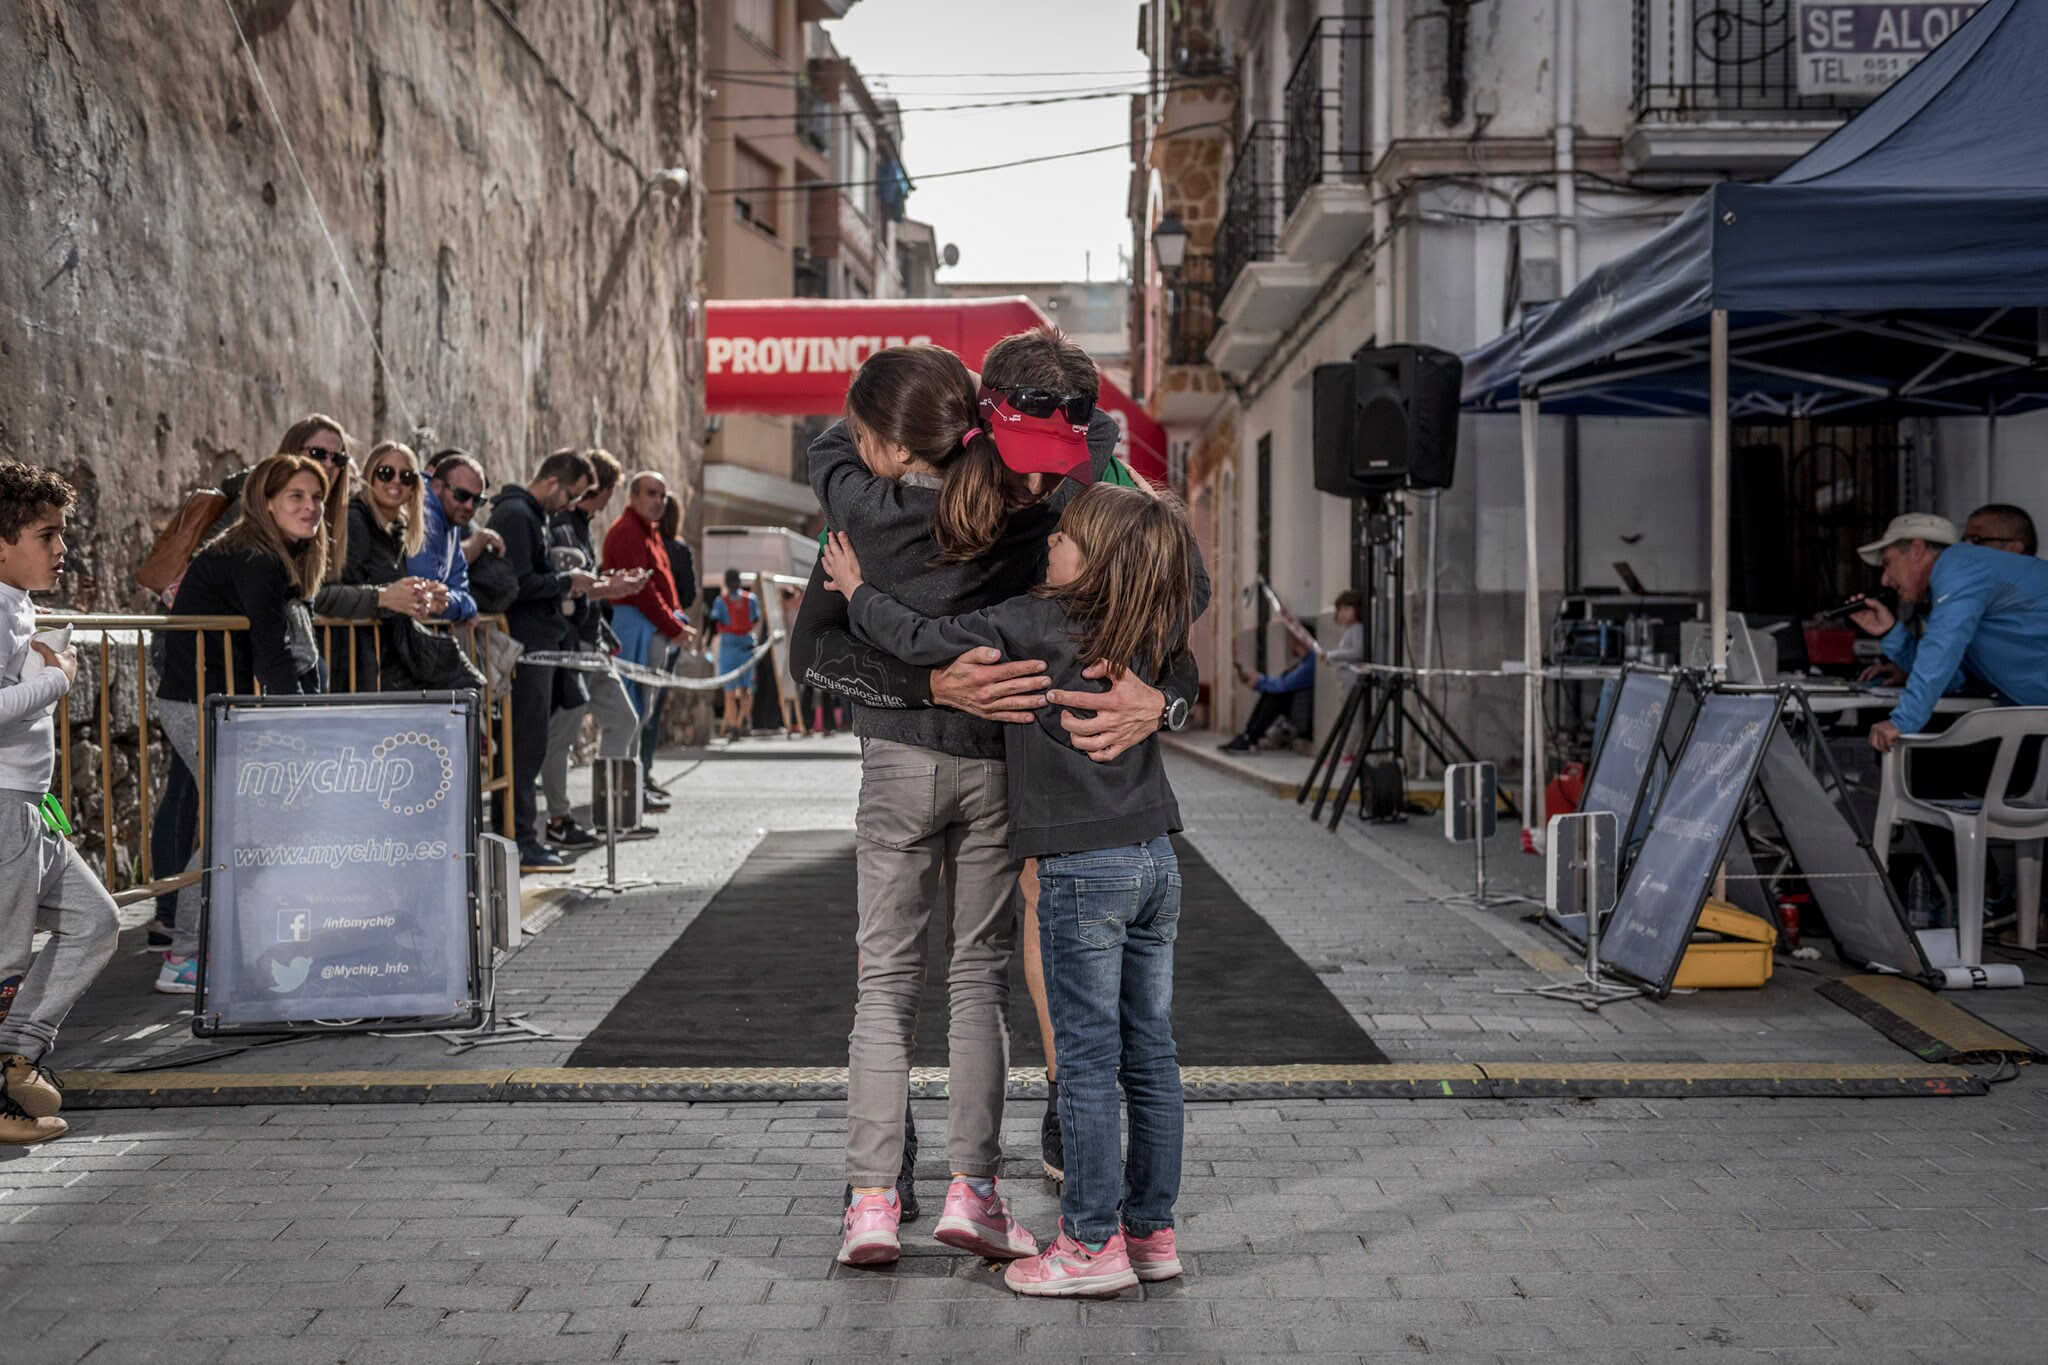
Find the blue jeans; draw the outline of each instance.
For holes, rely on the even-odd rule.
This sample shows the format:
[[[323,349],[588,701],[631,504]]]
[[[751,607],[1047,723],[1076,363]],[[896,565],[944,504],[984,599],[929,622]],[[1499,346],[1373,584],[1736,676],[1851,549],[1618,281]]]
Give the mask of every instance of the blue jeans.
[[[658,668],[656,650],[660,637],[654,622],[637,608],[623,603],[613,605],[611,626],[620,643],[620,658],[631,663]],[[628,681],[625,685],[637,715],[647,717],[649,709],[643,693],[653,691]]]
[[[1059,1051],[1059,1115],[1064,1142],[1066,1178],[1061,1202],[1062,1224],[1070,1237],[1098,1243],[1116,1234],[1120,1223],[1139,1237],[1173,1226],[1173,1207],[1180,1184],[1183,1142],[1183,1096],[1171,1021],[1174,940],[1178,930],[1182,882],[1171,839],[1161,836],[1147,843],[1039,859],[1039,919],[1046,990]],[[1120,1076],[1129,1114],[1129,1152],[1122,1162],[1117,1090]]]

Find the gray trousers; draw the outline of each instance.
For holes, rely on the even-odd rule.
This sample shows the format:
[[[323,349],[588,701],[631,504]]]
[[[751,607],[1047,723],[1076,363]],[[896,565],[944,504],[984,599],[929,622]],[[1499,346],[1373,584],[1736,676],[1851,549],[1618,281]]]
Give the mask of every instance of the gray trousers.
[[[199,726],[197,705],[190,703],[158,699],[158,721],[171,748],[197,779],[201,771],[199,760]],[[197,953],[201,913],[201,887],[197,881],[177,891],[170,955],[183,958]],[[195,849],[183,871],[189,872],[199,868],[202,852]],[[159,876],[166,875],[170,869],[154,869]],[[203,809],[205,794],[202,788],[201,799]]]
[[[541,771],[546,820],[569,816],[573,804],[569,796],[568,777],[570,753],[586,712],[594,716],[600,729],[600,756],[608,758],[628,758],[638,754],[639,718],[620,679],[611,674],[585,673],[583,677],[591,697],[587,706],[552,712],[547,724],[547,748]]]
[[[949,1163],[952,1171],[973,1176],[997,1175],[1008,1056],[1008,974],[1021,912],[1020,861],[1009,854],[1006,765],[1000,761],[969,759],[895,742],[864,739],[862,781],[857,814],[859,990],[849,1052],[847,1179],[855,1187],[893,1187],[901,1165],[906,1087],[926,968],[929,917],[936,908],[946,915],[948,946]]]
[[[49,832],[35,806],[42,794],[0,788],[0,1054],[20,1054],[39,1061],[52,1049],[60,1023],[111,957],[119,936],[118,914],[111,896],[69,842]],[[42,929],[54,936],[39,955],[32,952],[33,935]]]

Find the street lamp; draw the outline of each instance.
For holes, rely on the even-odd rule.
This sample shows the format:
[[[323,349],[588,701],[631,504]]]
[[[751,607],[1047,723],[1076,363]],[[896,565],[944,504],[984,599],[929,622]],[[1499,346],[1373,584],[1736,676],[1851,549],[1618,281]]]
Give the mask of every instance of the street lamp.
[[[1173,274],[1179,271],[1184,261],[1190,236],[1189,229],[1169,210],[1154,229],[1153,243],[1157,260],[1163,272]]]

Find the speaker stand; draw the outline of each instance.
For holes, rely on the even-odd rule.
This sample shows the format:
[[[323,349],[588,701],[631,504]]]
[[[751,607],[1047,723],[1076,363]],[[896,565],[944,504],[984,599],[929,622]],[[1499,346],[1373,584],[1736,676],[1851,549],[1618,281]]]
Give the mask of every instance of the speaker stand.
[[[1441,765],[1478,761],[1476,754],[1412,676],[1405,674],[1378,675],[1360,674],[1353,683],[1336,721],[1297,795],[1297,804],[1305,802],[1311,790],[1317,793],[1311,817],[1320,820],[1330,796],[1329,784],[1343,765],[1344,745],[1370,707],[1351,762],[1338,790],[1326,825],[1335,832],[1354,792],[1360,788],[1369,759],[1381,754],[1400,757],[1392,748],[1373,746],[1373,740],[1390,716],[1402,717]],[[1521,818],[1516,802],[1502,794],[1510,818]]]

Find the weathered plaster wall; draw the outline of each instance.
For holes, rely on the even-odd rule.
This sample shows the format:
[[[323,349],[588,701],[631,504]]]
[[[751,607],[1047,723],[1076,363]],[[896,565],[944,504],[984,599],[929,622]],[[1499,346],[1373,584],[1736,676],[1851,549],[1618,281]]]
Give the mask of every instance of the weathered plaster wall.
[[[331,412],[362,441],[431,427],[434,442],[478,449],[496,482],[522,478],[536,456],[557,445],[601,443],[693,492],[701,490],[701,74],[698,5],[688,0],[9,0],[0,13],[0,448],[68,473],[82,489],[79,547],[68,605],[118,611],[146,605],[128,577],[164,516],[187,489],[269,451],[285,425],[307,410]],[[229,4],[247,36],[307,183],[302,185],[240,47]],[[323,236],[317,201],[361,304],[360,320]],[[668,166],[688,169],[691,188],[678,196],[647,177]]]

